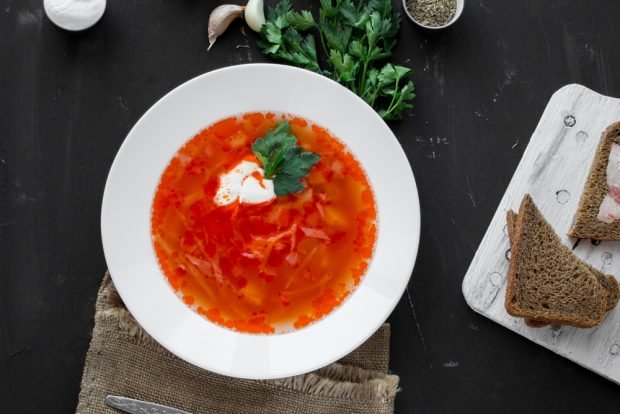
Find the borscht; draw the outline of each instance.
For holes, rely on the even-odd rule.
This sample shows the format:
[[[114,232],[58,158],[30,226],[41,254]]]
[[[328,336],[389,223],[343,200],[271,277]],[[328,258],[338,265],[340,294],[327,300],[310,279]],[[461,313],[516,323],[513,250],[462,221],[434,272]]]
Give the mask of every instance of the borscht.
[[[172,288],[187,306],[214,323],[239,332],[269,334],[288,332],[309,325],[333,311],[349,296],[362,279],[372,258],[377,234],[377,214],[375,198],[367,177],[360,164],[342,142],[322,127],[300,117],[281,113],[259,112],[238,115],[221,120],[201,131],[181,147],[164,170],[157,188],[152,206],[151,229],[154,250],[161,269]]]

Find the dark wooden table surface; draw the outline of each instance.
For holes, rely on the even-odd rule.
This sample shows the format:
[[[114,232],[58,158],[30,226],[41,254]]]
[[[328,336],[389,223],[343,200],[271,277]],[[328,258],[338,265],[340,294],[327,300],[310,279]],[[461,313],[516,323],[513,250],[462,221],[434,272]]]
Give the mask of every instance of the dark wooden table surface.
[[[620,96],[620,11],[616,0],[468,0],[461,20],[452,29],[436,34],[423,33],[404,20],[394,60],[414,66],[417,91],[416,107],[404,121],[390,124],[407,153],[418,183],[422,212],[421,248],[408,290],[390,318],[393,331],[391,369],[401,377],[401,390],[396,401],[397,412],[619,412],[620,387],[470,311],[461,294],[461,281],[550,95],[564,84],[578,82],[607,95]],[[192,77],[222,66],[266,61],[255,45],[253,32],[244,38],[236,22],[211,52],[207,53],[206,21],[216,2],[205,0],[111,0],[101,22],[84,33],[70,33],[57,29],[44,15],[41,0],[1,0],[0,5],[0,413],[69,413],[75,409],[84,356],[90,339],[95,294],[106,266],[102,251],[99,226],[100,205],[106,176],[117,149],[136,120],[162,95]],[[316,10],[318,2],[304,1],[293,2]],[[243,99],[243,91],[232,91],[230,99]]]

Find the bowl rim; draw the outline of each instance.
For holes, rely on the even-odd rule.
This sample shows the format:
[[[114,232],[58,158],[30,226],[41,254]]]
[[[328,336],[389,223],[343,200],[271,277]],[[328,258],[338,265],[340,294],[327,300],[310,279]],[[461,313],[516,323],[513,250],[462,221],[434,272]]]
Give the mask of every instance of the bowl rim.
[[[409,19],[411,21],[419,27],[430,31],[434,31],[444,29],[449,27],[453,25],[461,16],[463,12],[465,4],[465,0],[456,0],[457,6],[455,14],[451,20],[447,23],[443,25],[439,26],[429,26],[425,25],[418,21],[412,16],[407,7],[407,0],[402,0],[402,7],[406,15]]]
[[[272,379],[305,373],[322,367],[339,359],[355,349],[379,329],[396,306],[410,279],[418,252],[420,233],[420,206],[415,178],[405,153],[387,124],[357,95],[330,79],[306,70],[278,64],[253,63],[226,67],[205,73],[183,83],[162,97],[137,121],[119,148],[107,178],[102,201],[101,230],[104,254],[113,280],[123,301],[140,326],[162,346],[182,359],[199,367],[227,376],[251,379]],[[148,181],[145,189],[141,188],[142,177],[133,177],[126,173],[132,169],[127,160],[136,160],[136,146],[145,139],[145,133],[164,134],[154,127],[166,128],[161,116],[169,107],[196,93],[196,89],[247,74],[254,80],[263,77],[279,84],[282,79],[293,79],[299,82],[293,89],[330,91],[330,103],[336,97],[350,104],[351,109],[340,107],[340,112],[360,111],[360,122],[366,128],[370,125],[381,133],[381,148],[394,157],[389,164],[391,170],[400,170],[402,177],[395,177],[398,184],[404,184],[409,191],[398,192],[399,206],[392,206],[402,219],[403,227],[398,235],[389,237],[406,241],[407,246],[397,245],[396,252],[388,253],[401,261],[393,264],[395,271],[383,269],[383,279],[374,278],[377,271],[374,258],[365,277],[343,304],[322,319],[305,328],[281,335],[248,335],[222,328],[207,320],[183,304],[168,284],[166,293],[162,293],[159,280],[149,279],[148,285],[140,285],[135,279],[147,277],[141,272],[153,272],[165,279],[158,267],[154,269],[144,245],[144,234],[136,235],[144,227],[129,220],[139,216],[125,210],[133,208],[144,213],[144,200],[138,208],[131,203],[135,193],[146,193],[154,184]],[[335,349],[325,348],[321,342],[313,343],[321,352],[307,348],[300,364],[286,355],[290,367],[285,365],[286,344],[299,344],[304,339],[319,338],[329,331],[347,344],[336,343]],[[192,133],[183,132],[184,136],[169,138],[177,144],[160,141],[158,146],[151,145],[149,150],[165,153],[166,163],[158,165],[157,184],[162,171],[178,148],[199,131],[194,129]],[[383,237],[387,237],[382,229],[384,205],[374,184],[377,179],[360,159],[376,194],[380,221],[376,257]],[[319,119],[308,118],[335,133],[359,159],[358,154],[351,145],[361,148],[362,142],[352,144]],[[220,361],[205,355],[204,345],[212,352],[221,351],[231,360]],[[353,317],[354,311],[364,315],[370,322]],[[199,337],[198,345],[187,343],[187,338]],[[370,304],[381,309],[381,314],[365,308]],[[322,108],[318,112],[332,113],[334,109]],[[138,247],[130,245],[134,239],[141,240]],[[148,227],[150,255],[154,258]],[[141,159],[142,163],[151,162],[152,156]],[[231,346],[235,348],[232,357],[227,353]],[[382,171],[381,181],[391,173]],[[216,112],[220,109],[214,104],[209,108]],[[180,118],[194,116],[179,112]],[[271,341],[264,338],[288,338]],[[249,112],[243,108],[233,113]],[[193,335],[192,326],[200,331]],[[202,128],[222,117],[213,119]],[[118,244],[130,250],[125,252]],[[352,326],[343,325],[343,319]],[[367,140],[366,144],[379,145]],[[267,112],[275,108],[262,108]],[[249,80],[243,80],[248,88]],[[348,125],[352,129],[362,127]]]

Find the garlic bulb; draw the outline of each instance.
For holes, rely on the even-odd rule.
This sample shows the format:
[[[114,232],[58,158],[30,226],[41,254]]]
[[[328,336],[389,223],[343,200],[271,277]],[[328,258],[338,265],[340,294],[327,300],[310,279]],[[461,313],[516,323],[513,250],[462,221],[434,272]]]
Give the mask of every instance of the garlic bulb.
[[[234,19],[241,17],[245,8],[244,6],[232,5],[220,5],[213,10],[209,18],[208,29],[208,34],[209,44],[208,51],[212,47],[216,40],[227,28]]]
[[[77,31],[86,29],[94,25],[102,16],[106,7],[106,0],[44,0],[44,8],[47,15],[52,22],[61,28],[72,31]]]
[[[260,32],[262,26],[265,22],[264,8],[264,4],[263,0],[249,0],[246,6],[244,16],[245,20],[250,28],[256,32]]]

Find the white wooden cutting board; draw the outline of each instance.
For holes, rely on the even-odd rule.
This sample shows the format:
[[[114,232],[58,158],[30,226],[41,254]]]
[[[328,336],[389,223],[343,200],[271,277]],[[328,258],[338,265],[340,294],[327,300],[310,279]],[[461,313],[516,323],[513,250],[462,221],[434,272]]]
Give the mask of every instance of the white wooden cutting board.
[[[620,305],[611,311],[600,326],[592,329],[582,329],[565,326],[561,327],[546,327],[538,329],[527,327],[522,320],[508,315],[504,307],[504,299],[510,254],[505,222],[505,214],[508,209],[517,210],[524,193],[530,193],[539,208],[567,246],[573,247],[577,241],[566,236],[573,219],[602,132],[609,124],[620,120],[620,100],[603,96],[580,85],[568,85],[557,91],[548,104],[468,270],[463,281],[463,293],[468,304],[477,312],[531,340],[615,382],[620,384]],[[576,255],[606,273],[620,277],[620,242],[602,242],[596,246],[589,240],[581,240],[573,250]]]

